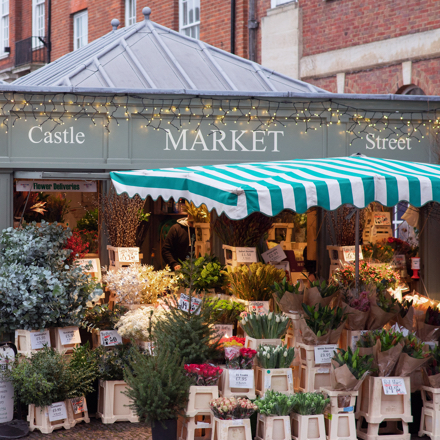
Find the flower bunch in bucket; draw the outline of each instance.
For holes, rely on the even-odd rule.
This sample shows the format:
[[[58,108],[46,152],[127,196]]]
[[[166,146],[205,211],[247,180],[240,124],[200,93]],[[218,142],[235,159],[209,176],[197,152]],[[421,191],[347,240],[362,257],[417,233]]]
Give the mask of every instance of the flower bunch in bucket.
[[[276,302],[284,313],[298,313],[302,312],[302,304],[304,300],[304,286],[298,281],[295,285],[288,282],[286,277],[279,283],[275,282],[272,287],[273,295]]]
[[[293,347],[287,348],[282,345],[277,346],[267,345],[259,345],[257,352],[257,361],[259,366],[265,369],[272,368],[289,368],[295,356],[295,352]]]
[[[294,401],[293,412],[302,415],[312,415],[323,414],[326,408],[330,404],[330,399],[325,397],[322,393],[318,392],[309,392],[305,393],[298,393],[294,394]]]
[[[264,415],[269,416],[287,416],[291,413],[293,408],[295,404],[295,395],[288,395],[274,390],[270,390],[265,393],[264,398],[260,398],[255,401],[255,404],[258,408],[258,412]]]
[[[241,326],[249,337],[257,339],[278,339],[286,333],[290,323],[290,321],[288,317],[282,314],[278,314],[271,312],[267,314],[262,314],[262,315],[252,312],[241,318]]]
[[[250,418],[254,412],[259,408],[248,399],[244,398],[237,398],[233,397],[227,398],[220,397],[222,398],[213,399],[210,403],[210,407],[212,412],[215,417],[219,419],[226,420],[243,419]]]
[[[193,385],[200,386],[214,386],[218,384],[218,381],[223,371],[221,368],[212,366],[208,364],[187,364],[183,367],[185,368],[186,376],[190,377]]]
[[[252,369],[253,361],[258,351],[251,349],[237,346],[233,346],[228,348],[230,349],[225,348],[225,355],[226,365],[228,369]]]

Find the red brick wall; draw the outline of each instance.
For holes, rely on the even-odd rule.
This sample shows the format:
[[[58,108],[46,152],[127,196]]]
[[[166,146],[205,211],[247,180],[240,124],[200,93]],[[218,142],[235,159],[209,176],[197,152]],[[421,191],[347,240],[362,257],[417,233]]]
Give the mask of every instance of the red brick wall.
[[[303,17],[303,55],[305,56],[400,36],[440,28],[440,2],[436,0],[407,0],[403,1],[389,0],[378,1],[374,0],[334,0],[330,1],[314,0],[299,0],[299,5],[302,9]]]

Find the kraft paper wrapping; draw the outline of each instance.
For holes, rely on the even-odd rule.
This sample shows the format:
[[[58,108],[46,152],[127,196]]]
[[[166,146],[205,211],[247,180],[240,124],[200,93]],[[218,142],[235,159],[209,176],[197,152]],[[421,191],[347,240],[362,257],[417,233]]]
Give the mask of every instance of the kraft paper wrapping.
[[[412,333],[414,333],[415,332],[417,328],[417,324],[415,318],[415,312],[413,307],[411,306],[408,311],[405,317],[401,317],[400,313],[397,314],[397,321],[398,325],[407,329]]]
[[[342,307],[348,315],[345,325],[345,328],[352,330],[365,330],[366,323],[369,316],[369,312],[363,312],[359,310],[355,309],[351,307],[346,303],[342,302]]]
[[[336,329],[330,331],[330,335],[329,342],[331,344],[337,344],[343,329],[345,325],[345,322],[344,322]]]
[[[436,341],[439,339],[440,335],[440,326],[436,326],[424,323],[423,321],[419,321],[417,324],[417,332],[418,336],[421,340],[425,342]]]
[[[425,385],[433,388],[440,388],[440,373],[435,375],[429,376],[428,375],[426,369],[427,368],[422,367],[423,383],[424,381]]]
[[[331,331],[329,330],[327,334],[323,336],[319,337],[317,337],[315,333],[310,329],[304,319],[300,319],[300,325],[303,343],[307,345],[321,345],[328,344],[330,339]]]
[[[359,382],[351,372],[346,364],[339,366],[338,362],[331,360],[332,367],[330,370],[330,377],[331,385],[332,389],[337,390],[345,390],[349,391],[354,390],[358,383]]]
[[[305,293],[304,298],[304,302],[308,305],[315,305],[320,304],[323,306],[328,306],[334,298],[336,298],[339,293],[340,292],[335,292],[334,294],[329,297],[325,298],[322,298],[320,293],[317,287],[313,287],[311,288],[306,290]]]
[[[425,364],[429,359],[429,358],[420,359],[416,359],[411,357],[406,353],[401,353],[401,354],[397,363],[394,376],[404,377],[408,376],[417,369]]]
[[[279,306],[284,313],[303,313],[302,303],[304,302],[304,293],[300,294],[295,294],[291,292],[286,291],[285,293],[279,302]]]
[[[395,317],[397,312],[386,312],[379,307],[376,303],[376,299],[373,298],[366,326],[368,330],[374,330],[383,328],[385,324],[387,324],[391,319]]]
[[[388,377],[393,372],[401,354],[403,347],[404,346],[400,343],[388,350],[381,353],[381,342],[378,340],[376,344],[373,348],[373,356],[378,367],[379,371],[379,377]]]

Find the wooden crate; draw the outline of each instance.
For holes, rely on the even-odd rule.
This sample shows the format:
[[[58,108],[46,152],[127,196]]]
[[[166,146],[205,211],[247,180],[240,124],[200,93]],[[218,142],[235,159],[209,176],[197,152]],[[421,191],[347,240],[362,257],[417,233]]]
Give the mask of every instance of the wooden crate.
[[[212,440],[212,421],[213,417],[210,411],[208,415],[200,415],[192,417],[183,418],[179,419],[180,423],[180,427],[178,429],[178,440]]]
[[[274,369],[264,369],[260,367],[256,367],[255,370],[256,378],[255,383],[256,395],[264,396],[265,392],[269,390],[278,391],[285,394],[294,394],[293,373],[292,368]]]
[[[189,399],[186,412],[186,416],[191,417],[201,414],[210,415],[210,407],[209,403],[210,401],[219,397],[219,390],[217,385],[215,386],[190,386]]]
[[[252,434],[251,430],[250,419],[224,420],[218,419],[213,417],[214,420],[213,425],[212,435],[212,439],[219,440],[252,440]]]
[[[109,262],[110,260],[109,270],[117,270],[123,267],[127,267],[134,263],[139,263],[141,258],[139,252],[139,247],[114,247],[107,244],[107,248],[109,255]]]
[[[308,345],[302,343],[298,343],[298,347],[300,356],[301,365],[307,366],[310,367],[318,367],[322,366],[323,367],[328,366],[331,364],[329,363],[324,363],[320,364],[315,362],[315,348],[320,346],[316,346]],[[336,344],[323,344],[326,345],[338,345]]]
[[[246,336],[245,343],[245,348],[250,348],[256,350],[257,350],[260,345],[266,345],[277,346],[282,344],[282,340],[280,339],[255,339],[248,336]]]
[[[55,430],[63,428],[68,429],[72,428],[76,424],[73,420],[73,415],[72,408],[69,400],[65,401],[67,412],[67,418],[61,420],[50,422],[48,412],[48,407],[37,407],[32,404],[28,406],[28,413],[27,420],[29,423],[29,430],[31,431],[38,430],[44,434],[50,434]]]
[[[319,391],[323,387],[330,387],[330,371],[331,365],[329,364],[325,367],[323,363],[323,366],[312,367],[305,365],[300,365],[299,378],[299,383],[298,390],[302,392],[312,392]]]
[[[260,413],[257,420],[256,435],[255,440],[291,440],[290,416],[266,416]]]
[[[292,412],[290,417],[291,423],[291,436],[292,440],[326,440],[325,426],[323,414],[317,415],[300,415]]]
[[[425,435],[429,436],[433,440],[440,440],[440,388],[433,388],[425,386],[422,386],[421,390],[423,405],[418,436],[421,437]]]
[[[26,356],[27,357],[31,356],[31,354],[36,352],[41,349],[31,349],[31,333],[40,333],[40,330],[15,330],[15,343],[17,350],[18,355]],[[49,332],[48,347],[52,346],[51,345],[50,334]],[[45,331],[47,330],[42,330]]]
[[[224,251],[225,265],[228,266],[234,266],[232,267],[239,266],[244,264],[248,265],[252,264],[251,262],[247,263],[243,263],[237,262],[237,247],[230,246],[226,245],[222,245],[222,247]],[[256,248],[248,248],[254,251],[256,251]]]
[[[255,376],[254,379],[254,386],[251,388],[231,388],[229,380],[229,369],[224,368],[219,383],[219,389],[221,393],[222,397],[245,397],[252,400],[256,398],[255,385]]]
[[[133,402],[123,392],[127,391],[128,386],[125,381],[107,381],[99,380],[98,403],[98,408],[96,416],[101,418],[103,424],[111,424],[118,421],[128,421],[134,423],[139,422],[138,416],[128,407]]]
[[[340,262],[347,263],[354,260],[354,258],[347,258],[347,252],[354,246],[336,246],[328,245],[327,248],[331,262],[331,265],[335,265],[339,266]],[[362,251],[362,247],[359,250],[359,259],[362,260],[363,258]]]

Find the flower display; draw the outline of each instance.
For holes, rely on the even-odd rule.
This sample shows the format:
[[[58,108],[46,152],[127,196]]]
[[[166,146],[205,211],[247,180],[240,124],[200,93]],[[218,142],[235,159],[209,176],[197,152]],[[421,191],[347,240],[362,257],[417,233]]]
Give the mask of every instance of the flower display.
[[[220,397],[222,398],[215,399],[210,402],[211,410],[216,418],[224,420],[243,419],[251,417],[254,412],[259,408],[248,399],[244,398],[237,398],[233,397],[227,398]]]
[[[415,257],[417,255],[419,247],[415,245],[412,245],[409,243],[398,238],[390,237],[388,237],[387,241],[389,245],[393,248],[396,255],[405,255],[407,260],[408,261],[411,257]]]
[[[225,356],[226,364],[228,369],[252,369],[253,361],[258,351],[252,349],[246,348],[241,348],[237,345],[232,345],[234,346],[225,347]]]
[[[429,352],[425,350],[426,344],[424,343],[412,333],[409,333],[404,339],[404,343],[403,347],[402,352],[407,354],[411,357],[417,359],[422,359],[426,358],[430,356]]]
[[[228,338],[222,338],[220,341],[220,343],[222,343],[224,347],[232,346],[236,346],[243,347],[245,343],[245,338],[235,337],[232,337]]]
[[[370,305],[370,301],[368,296],[368,292],[364,291],[359,294],[359,298],[353,298],[349,301],[348,305],[353,308],[363,312],[367,312],[370,311],[371,306]]]
[[[436,326],[440,325],[440,312],[439,308],[429,306],[426,312],[425,317],[425,321],[423,321],[427,324]]]
[[[188,364],[184,366],[187,376],[191,378],[193,385],[202,386],[206,386],[217,385],[219,379],[223,371],[221,368],[212,366],[208,364]]]
[[[287,395],[283,393],[271,390],[270,390],[265,393],[264,397],[258,399],[254,402],[257,406],[260,413],[267,416],[288,416],[292,411],[295,404],[295,395]]]
[[[259,345],[257,352],[257,359],[259,366],[265,369],[272,368],[289,368],[295,356],[295,352],[293,347],[287,348],[282,345],[277,346],[265,345]]]
[[[394,251],[393,247],[389,245],[389,240],[381,240],[375,243],[367,243],[362,246],[362,251],[365,258],[373,260],[379,262],[388,263],[392,261],[394,257]]]
[[[241,326],[249,337],[257,339],[275,339],[279,338],[285,334],[290,323],[290,321],[288,317],[282,314],[276,314],[272,312],[265,314],[257,314],[252,312],[243,317],[241,321]]]

